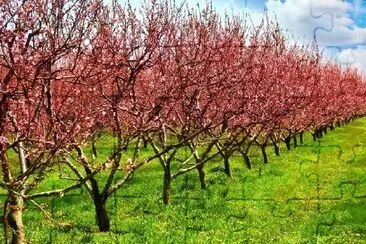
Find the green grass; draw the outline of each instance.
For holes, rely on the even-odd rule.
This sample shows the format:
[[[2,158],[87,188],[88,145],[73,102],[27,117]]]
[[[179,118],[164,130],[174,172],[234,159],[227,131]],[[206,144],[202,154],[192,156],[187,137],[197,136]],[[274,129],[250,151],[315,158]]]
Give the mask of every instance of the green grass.
[[[111,197],[108,203],[112,229],[111,233],[98,233],[95,221],[93,206],[87,194],[81,189],[68,193],[63,197],[39,201],[52,215],[53,221],[46,220],[40,211],[32,204],[28,204],[24,217],[28,239],[33,243],[224,243],[270,243],[366,243],[366,119],[361,119],[325,135],[320,141],[314,142],[309,134],[305,136],[303,145],[287,152],[282,144],[280,157],[275,156],[272,148],[268,148],[269,164],[263,166],[260,153],[254,149],[251,153],[254,168],[250,171],[246,169],[240,157],[231,158],[232,163],[233,179],[228,179],[220,168],[222,164],[220,160],[207,164],[206,169],[208,190],[200,190],[197,176],[195,171],[177,178],[172,185],[172,206],[164,206],[161,202],[162,171],[158,162],[154,162],[140,169],[134,176],[131,181]],[[44,181],[43,187],[50,187],[63,183],[54,178]]]

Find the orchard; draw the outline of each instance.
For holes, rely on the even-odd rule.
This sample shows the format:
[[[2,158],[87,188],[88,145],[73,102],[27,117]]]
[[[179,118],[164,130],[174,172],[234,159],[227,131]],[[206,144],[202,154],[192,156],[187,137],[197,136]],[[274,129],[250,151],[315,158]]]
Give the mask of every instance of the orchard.
[[[26,243],[26,229],[23,217],[27,205],[35,205],[43,212],[48,212],[36,202],[44,198],[57,198],[78,188],[85,189],[95,212],[96,224],[100,232],[111,231],[109,211],[106,204],[114,192],[120,191],[141,168],[153,162],[158,162],[162,173],[161,186],[161,201],[166,205],[171,204],[172,184],[178,177],[196,170],[201,189],[207,188],[205,167],[220,156],[225,175],[232,178],[231,161],[232,155],[241,155],[242,161],[249,170],[253,167],[249,152],[253,147],[260,150],[264,164],[270,164],[267,154],[273,150],[280,157],[280,144],[284,143],[289,150],[304,142],[303,135],[310,132],[314,140],[319,140],[328,132],[366,114],[366,82],[358,71],[325,61],[316,43],[308,44],[292,43],[278,24],[265,14],[260,25],[253,25],[249,17],[219,16],[208,3],[202,10],[175,4],[171,1],[146,1],[140,12],[115,0],[108,4],[97,0],[12,0],[0,2],[0,139],[1,187],[7,195],[2,203],[3,209],[4,242],[9,243]],[[69,185],[47,190],[38,187],[61,168],[69,173]],[[114,143],[107,154],[99,155],[98,148],[106,137]],[[142,154],[140,150],[149,150]]]

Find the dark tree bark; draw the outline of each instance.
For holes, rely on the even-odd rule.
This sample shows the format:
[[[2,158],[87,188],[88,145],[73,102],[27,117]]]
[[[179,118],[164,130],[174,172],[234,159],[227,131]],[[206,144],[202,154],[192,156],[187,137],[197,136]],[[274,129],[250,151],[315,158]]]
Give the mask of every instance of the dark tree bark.
[[[292,138],[288,137],[284,140],[287,150],[290,150],[291,149],[291,145],[290,144],[291,139]]]
[[[170,167],[169,165],[164,168],[164,172],[163,189],[163,202],[165,205],[169,205],[170,204],[171,186],[172,177],[171,176]]]
[[[303,132],[300,132],[299,135],[300,143],[303,144],[304,143],[303,140]]]
[[[297,142],[297,138],[295,134],[293,138],[294,148],[296,148],[298,146]]]
[[[315,132],[313,134],[312,132],[313,141],[316,141],[317,139]]]
[[[319,129],[318,131],[317,129],[316,135],[318,139],[321,139],[323,137],[323,133],[321,129]]]
[[[201,189],[206,189],[205,174],[204,170],[203,167],[204,169],[204,164],[201,164],[197,166],[197,170],[199,177]]]
[[[144,149],[147,149],[148,145],[148,139],[147,141],[144,137],[143,139],[143,145]]]
[[[110,222],[107,210],[106,209],[106,202],[107,198],[102,196],[100,193],[98,183],[96,179],[92,178],[89,180],[91,184],[91,194],[94,202],[95,208],[96,219],[98,227],[100,232],[106,232],[110,231]],[[91,172],[89,168],[85,167],[84,166],[85,171],[90,174]]]
[[[272,143],[274,148],[274,152],[276,156],[280,156],[280,150],[276,140],[274,137],[270,137]]]
[[[268,163],[268,159],[265,149],[266,146],[265,145],[261,145],[261,148],[260,146],[262,154],[264,163],[267,164]]]
[[[232,176],[230,164],[229,157],[227,155],[223,155],[224,161],[224,170],[226,175],[230,178],[232,178]]]
[[[106,232],[110,231],[110,221],[107,210],[106,209],[106,200],[99,196],[94,199],[94,201],[96,213],[97,222],[99,229],[100,232]]]
[[[92,143],[92,154],[96,159],[97,155],[97,151],[94,140]]]
[[[273,142],[274,150],[276,156],[280,156],[280,152],[279,147],[276,142]]]
[[[251,164],[249,156],[245,154],[243,154],[243,156],[244,162],[247,168],[250,169],[251,169]]]

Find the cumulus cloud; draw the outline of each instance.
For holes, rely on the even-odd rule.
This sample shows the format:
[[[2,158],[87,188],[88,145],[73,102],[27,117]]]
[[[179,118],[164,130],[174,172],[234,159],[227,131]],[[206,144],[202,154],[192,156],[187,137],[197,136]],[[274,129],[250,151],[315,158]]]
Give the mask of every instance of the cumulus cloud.
[[[339,62],[343,62],[345,63],[349,62],[350,65],[356,68],[360,71],[362,71],[363,75],[366,76],[366,61],[365,63],[366,57],[366,46],[357,46],[359,47],[345,49],[340,52],[337,58]]]
[[[325,1],[313,0],[288,0],[284,1],[272,0],[268,0],[266,4],[269,13],[275,15],[279,22],[285,29],[289,29],[295,36],[303,37],[307,41],[311,42],[315,36],[318,44],[321,48],[325,48],[325,54],[337,61],[343,64],[350,64],[366,73],[366,68],[363,62],[366,58],[365,54],[366,46],[366,28],[359,27],[354,19],[356,15],[362,13],[364,9],[361,4],[361,1],[357,0],[352,3],[341,0],[329,0]]]
[[[315,35],[319,45],[324,46],[333,45],[331,46],[354,45],[364,44],[366,40],[366,28],[361,28],[357,26],[352,18],[350,18],[349,13],[354,6],[350,3],[339,0],[316,1],[314,0],[289,0],[283,1],[273,0],[269,0],[266,4],[269,12],[277,17],[281,25],[285,28],[289,29],[296,35],[303,36],[309,40],[312,40]]]

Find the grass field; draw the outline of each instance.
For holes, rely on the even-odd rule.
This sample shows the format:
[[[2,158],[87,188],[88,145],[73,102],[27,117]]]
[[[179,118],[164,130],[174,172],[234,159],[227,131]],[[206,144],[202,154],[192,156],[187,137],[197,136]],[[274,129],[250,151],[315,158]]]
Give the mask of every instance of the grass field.
[[[119,191],[108,203],[112,229],[111,233],[98,233],[95,221],[93,205],[85,192],[81,188],[60,198],[39,200],[50,212],[53,220],[45,220],[44,216],[34,205],[28,204],[24,219],[28,239],[33,243],[224,243],[267,243],[271,242],[286,243],[366,243],[366,119],[360,119],[325,135],[321,140],[313,142],[310,135],[306,135],[303,145],[287,152],[282,144],[280,157],[275,156],[272,149],[268,148],[270,164],[263,165],[259,152],[253,152],[252,159],[254,167],[251,171],[246,169],[240,157],[232,158],[233,179],[228,179],[221,169],[222,163],[219,159],[209,163],[206,167],[208,190],[200,190],[198,179],[195,171],[182,176],[173,182],[172,206],[165,206],[161,203],[162,171],[157,161],[140,169],[128,184]],[[58,184],[57,180],[52,180],[45,183],[47,187]]]

